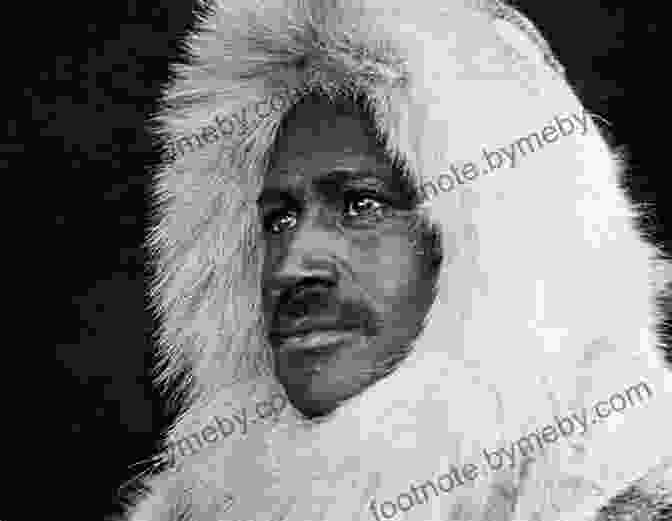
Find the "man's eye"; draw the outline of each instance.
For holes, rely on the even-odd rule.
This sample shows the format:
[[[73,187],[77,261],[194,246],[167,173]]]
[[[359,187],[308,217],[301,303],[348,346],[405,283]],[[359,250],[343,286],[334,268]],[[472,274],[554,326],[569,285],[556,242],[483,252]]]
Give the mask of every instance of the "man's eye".
[[[263,218],[263,226],[265,230],[275,234],[288,230],[295,227],[298,219],[297,214],[294,210],[275,210]]]
[[[355,192],[351,194],[346,193],[345,199],[345,215],[349,218],[354,218],[364,216],[373,216],[375,215],[382,216],[382,211],[388,204],[376,194]]]

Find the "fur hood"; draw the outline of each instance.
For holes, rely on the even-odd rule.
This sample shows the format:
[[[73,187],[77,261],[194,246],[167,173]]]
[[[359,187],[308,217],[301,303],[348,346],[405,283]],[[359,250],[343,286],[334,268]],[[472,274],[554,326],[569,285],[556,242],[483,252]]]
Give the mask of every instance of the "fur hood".
[[[658,345],[659,312],[655,300],[665,283],[666,261],[634,228],[637,212],[618,186],[624,163],[611,149],[573,91],[544,40],[524,16],[494,0],[216,0],[199,33],[188,40],[195,62],[178,69],[179,78],[168,93],[159,121],[169,151],[155,181],[156,219],[148,240],[154,259],[153,299],[161,319],[161,384],[177,384],[181,415],[166,437],[168,466],[146,481],[150,489],[129,514],[131,521],[280,521],[409,520],[572,521],[592,519],[599,508],[639,477],[668,475],[672,464],[671,427],[661,419],[672,409],[672,384]],[[285,400],[269,366],[260,302],[261,247],[256,202],[276,130],[292,105],[309,91],[329,96],[363,96],[391,160],[403,165],[425,197],[419,212],[440,229],[444,256],[434,305],[408,359],[392,373],[318,423],[305,420]],[[199,448],[184,454],[185,439]]]

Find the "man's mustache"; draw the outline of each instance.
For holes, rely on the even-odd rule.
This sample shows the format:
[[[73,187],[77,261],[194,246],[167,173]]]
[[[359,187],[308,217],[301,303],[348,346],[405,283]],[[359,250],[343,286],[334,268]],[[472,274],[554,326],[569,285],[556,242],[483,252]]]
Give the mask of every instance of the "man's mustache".
[[[363,332],[368,336],[374,336],[380,331],[381,321],[379,315],[370,305],[360,300],[347,299],[339,301],[332,291],[322,288],[301,288],[288,291],[277,300],[272,329],[283,328],[288,328],[304,318],[318,320],[328,318],[336,323],[351,326],[355,325],[362,328]]]

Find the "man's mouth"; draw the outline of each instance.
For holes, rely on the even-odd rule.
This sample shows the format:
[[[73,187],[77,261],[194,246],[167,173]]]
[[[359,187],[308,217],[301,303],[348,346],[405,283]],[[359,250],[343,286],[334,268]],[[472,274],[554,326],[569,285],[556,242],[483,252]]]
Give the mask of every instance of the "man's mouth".
[[[324,351],[328,351],[340,345],[353,342],[361,334],[357,331],[332,329],[334,330],[319,330],[299,332],[295,334],[281,335],[271,335],[272,340],[280,352],[287,351],[311,351],[315,350]]]

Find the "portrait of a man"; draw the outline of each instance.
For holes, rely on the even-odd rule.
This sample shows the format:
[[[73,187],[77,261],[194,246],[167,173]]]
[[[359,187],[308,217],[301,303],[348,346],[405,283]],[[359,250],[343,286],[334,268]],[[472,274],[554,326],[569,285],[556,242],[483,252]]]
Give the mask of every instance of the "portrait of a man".
[[[154,182],[156,214],[147,242],[153,254],[153,297],[161,325],[161,384],[176,384],[180,412],[143,494],[132,500],[127,521],[322,521],[369,520],[598,521],[613,498],[630,487],[648,498],[640,519],[662,520],[672,500],[672,426],[662,418],[672,410],[672,380],[657,338],[661,315],[656,299],[669,279],[669,265],[660,252],[641,237],[633,221],[638,212],[618,183],[627,164],[611,147],[573,90],[564,70],[535,26],[518,11],[497,1],[266,0],[258,1],[212,1],[199,31],[188,41],[194,62],[180,69],[158,120],[173,143],[190,143],[190,136],[209,136],[168,156]]]

